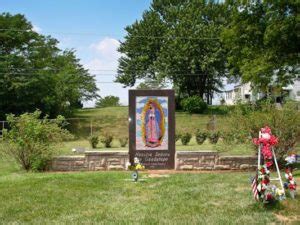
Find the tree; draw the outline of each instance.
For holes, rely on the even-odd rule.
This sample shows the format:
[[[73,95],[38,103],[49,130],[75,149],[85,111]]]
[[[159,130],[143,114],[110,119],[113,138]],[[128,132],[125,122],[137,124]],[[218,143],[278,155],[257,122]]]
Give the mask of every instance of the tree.
[[[54,117],[59,114],[69,115],[73,109],[79,106],[79,102],[97,97],[97,88],[95,82],[95,78],[88,73],[79,62],[75,55],[74,50],[61,50],[57,48],[58,41],[50,36],[44,36],[33,31],[32,25],[26,19],[22,14],[12,15],[8,13],[2,13],[0,16],[0,83],[0,117],[4,118],[5,114],[9,113],[20,114],[24,112],[32,112],[38,108],[44,113]]]
[[[96,107],[98,108],[107,107],[111,107],[120,106],[119,97],[110,95],[103,98],[100,98],[96,103]]]
[[[139,89],[149,90],[150,89],[161,89],[166,88],[166,84],[164,82],[157,80],[152,80],[148,78],[146,78],[144,82],[140,83],[136,88]]]
[[[225,3],[230,14],[230,22],[226,28],[222,32],[222,40],[228,52],[227,60],[231,74],[235,76],[241,76],[244,82],[251,82],[252,85],[263,91],[268,91],[270,85],[275,85],[282,87],[291,83],[299,72],[299,15],[298,10],[300,6],[299,1],[287,0],[289,1],[273,1],[269,0],[263,1],[246,1],[230,0]]]
[[[221,79],[225,75],[225,53],[219,39],[220,33],[225,22],[224,15],[224,8],[223,4],[217,4],[212,1],[182,0],[154,0],[149,10],[144,13],[142,19],[126,27],[127,35],[124,42],[121,43],[119,50],[123,55],[119,61],[118,75],[116,81],[127,86],[133,86],[138,79],[149,79],[155,81],[171,80],[178,95],[187,96],[197,95],[201,97],[211,98],[212,93],[219,90],[222,85]]]

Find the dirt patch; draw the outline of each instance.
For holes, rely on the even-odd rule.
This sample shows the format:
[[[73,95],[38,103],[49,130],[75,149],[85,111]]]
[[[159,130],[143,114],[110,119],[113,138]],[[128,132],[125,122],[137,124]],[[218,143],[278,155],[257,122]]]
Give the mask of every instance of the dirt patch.
[[[300,216],[287,216],[289,217],[279,214],[275,214],[275,215],[278,220],[284,224],[297,224],[294,222],[298,222],[296,223],[300,222]]]
[[[150,178],[157,178],[164,177],[168,177],[171,175],[167,174],[161,174],[155,173],[151,173],[147,176]]]

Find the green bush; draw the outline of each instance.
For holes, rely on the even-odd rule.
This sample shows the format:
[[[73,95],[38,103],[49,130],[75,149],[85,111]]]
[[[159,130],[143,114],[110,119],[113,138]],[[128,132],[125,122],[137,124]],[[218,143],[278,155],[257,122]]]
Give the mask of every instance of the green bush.
[[[208,136],[209,142],[212,144],[217,144],[218,140],[219,140],[220,134],[219,132],[210,132]]]
[[[50,159],[51,158],[45,157],[35,156],[37,157],[33,157],[32,160],[31,170],[35,172],[42,171],[46,169]]]
[[[180,133],[176,133],[175,136],[175,142],[176,142],[181,139],[181,134]]]
[[[45,170],[48,163],[53,157],[55,144],[72,138],[72,135],[66,130],[61,128],[61,126],[64,122],[64,118],[62,116],[58,116],[55,120],[49,120],[46,116],[40,120],[41,112],[37,110],[33,113],[26,113],[19,116],[12,115],[8,115],[7,118],[10,130],[4,130],[3,135],[3,139],[5,146],[2,151],[6,154],[11,156],[20,164],[23,169],[27,170],[40,171]]]
[[[90,144],[93,149],[97,148],[97,146],[99,142],[99,140],[98,136],[94,135],[91,135],[88,139]]]
[[[207,137],[207,133],[206,132],[202,132],[199,130],[198,129],[195,135],[196,139],[196,142],[200,145],[204,143]]]
[[[126,147],[126,146],[128,142],[128,137],[121,137],[123,138],[119,138],[119,142],[121,147]]]
[[[188,132],[186,132],[180,135],[182,136],[180,138],[183,145],[187,145],[190,141],[192,137],[192,135]]]
[[[181,101],[181,104],[184,111],[191,113],[203,113],[207,108],[207,104],[198,96],[193,96],[186,98]]]
[[[112,144],[113,138],[114,137],[110,134],[107,134],[101,138],[101,143],[103,143],[106,148],[110,148]]]
[[[235,133],[231,131],[224,131],[220,136],[225,144],[232,144],[234,143],[236,139],[235,138]]]
[[[119,97],[110,95],[108,96],[107,96],[103,98],[98,99],[97,103],[96,101],[96,106],[97,108],[110,107],[120,106]]]

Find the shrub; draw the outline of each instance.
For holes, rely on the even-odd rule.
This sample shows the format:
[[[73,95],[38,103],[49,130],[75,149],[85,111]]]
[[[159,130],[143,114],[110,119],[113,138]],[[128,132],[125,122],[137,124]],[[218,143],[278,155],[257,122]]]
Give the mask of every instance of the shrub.
[[[226,132],[222,132],[222,134],[220,136],[225,144],[233,144],[235,141],[235,133],[231,131],[224,131]]]
[[[202,132],[199,130],[198,129],[195,135],[196,139],[196,141],[199,145],[203,144],[207,137],[207,133],[206,132]]]
[[[122,147],[126,147],[126,146],[128,142],[128,137],[121,137],[123,138],[119,138],[120,146]]]
[[[89,138],[89,142],[90,144],[93,149],[97,148],[98,142],[99,144],[99,140],[98,136],[94,135],[91,135]]]
[[[186,98],[181,101],[181,104],[184,111],[191,113],[202,113],[206,110],[207,106],[207,104],[198,96],[192,96],[187,98]]]
[[[204,112],[205,114],[218,115],[226,115],[232,111],[234,110],[235,106],[236,105],[209,105],[205,111]]]
[[[97,108],[110,107],[120,106],[119,97],[110,95],[103,98],[101,98],[96,102],[96,106]]]
[[[213,144],[217,144],[218,140],[219,140],[220,134],[219,132],[211,132],[210,134],[209,132],[208,138],[210,143]]]
[[[110,134],[106,134],[106,135],[102,137],[101,142],[102,143],[103,143],[106,148],[110,148],[113,140],[113,136]]]
[[[6,146],[3,150],[5,154],[12,156],[21,166],[25,170],[41,171],[46,169],[46,167],[54,154],[54,145],[64,140],[71,139],[72,135],[67,130],[60,128],[64,121],[64,117],[59,116],[54,120],[50,120],[46,117],[40,119],[41,111],[38,110],[33,113],[26,113],[19,116],[12,115],[8,115],[7,118],[10,130],[4,130],[3,135],[3,140]]]
[[[188,132],[184,132],[186,133],[181,134],[181,141],[183,145],[187,145],[190,141],[192,137],[192,135]]]
[[[176,133],[175,136],[175,142],[176,142],[181,139],[181,134],[180,133]]]

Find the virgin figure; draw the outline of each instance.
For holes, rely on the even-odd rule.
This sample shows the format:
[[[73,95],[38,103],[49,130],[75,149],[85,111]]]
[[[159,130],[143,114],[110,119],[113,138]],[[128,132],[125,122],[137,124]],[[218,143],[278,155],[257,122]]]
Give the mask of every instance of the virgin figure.
[[[155,106],[151,103],[148,110],[146,114],[146,146],[153,147],[155,147],[159,145],[160,141],[160,126],[159,128],[160,115],[159,110],[155,108]]]

